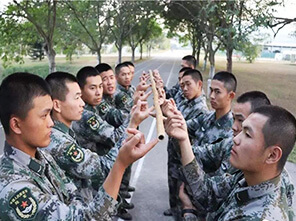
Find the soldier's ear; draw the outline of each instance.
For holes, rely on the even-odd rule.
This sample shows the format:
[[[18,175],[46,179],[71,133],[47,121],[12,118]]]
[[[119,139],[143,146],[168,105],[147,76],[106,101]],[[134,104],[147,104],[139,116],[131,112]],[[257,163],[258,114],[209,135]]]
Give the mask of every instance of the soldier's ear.
[[[231,91],[230,93],[229,91],[229,97],[232,101],[233,100],[235,96],[235,92]]]
[[[9,124],[11,131],[15,133],[16,134],[21,134],[21,130],[20,126],[21,120],[20,118],[16,116],[12,116],[9,121]]]
[[[53,111],[58,112],[56,113],[61,113],[61,101],[56,99],[53,99]]]
[[[267,151],[269,152],[266,161],[267,164],[277,164],[280,159],[281,159],[282,155],[282,150],[279,146],[276,145],[268,147]]]

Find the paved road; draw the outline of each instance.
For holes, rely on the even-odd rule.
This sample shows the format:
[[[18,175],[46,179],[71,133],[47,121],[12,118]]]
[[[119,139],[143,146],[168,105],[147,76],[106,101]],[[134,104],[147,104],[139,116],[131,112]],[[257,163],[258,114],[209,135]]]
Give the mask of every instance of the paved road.
[[[135,204],[135,208],[129,212],[133,215],[133,220],[142,221],[155,221],[153,220],[162,221],[172,221],[173,219],[162,215],[163,211],[169,207],[168,198],[167,175],[167,154],[166,150],[167,138],[161,142],[149,153],[143,158],[136,162],[133,166],[133,172],[131,181],[131,185],[136,187],[136,191],[132,196],[131,201]],[[178,54],[178,57],[175,58],[169,55],[154,58],[136,65],[136,72],[134,81],[134,85],[138,82],[138,78],[142,71],[146,71],[158,68],[163,77],[164,81],[169,88],[175,84],[177,80],[177,74],[180,68],[180,59],[186,54]],[[156,132],[155,121],[151,118],[149,118],[140,125],[140,129],[145,135],[147,141],[156,137]],[[291,176],[292,181],[296,184],[296,168],[295,164],[287,163],[287,168]],[[0,153],[1,155],[4,141],[4,137],[2,129],[0,127]],[[295,210],[296,212],[296,206],[294,203]],[[151,97],[149,102],[151,105]],[[294,202],[296,202],[296,198],[295,196]]]

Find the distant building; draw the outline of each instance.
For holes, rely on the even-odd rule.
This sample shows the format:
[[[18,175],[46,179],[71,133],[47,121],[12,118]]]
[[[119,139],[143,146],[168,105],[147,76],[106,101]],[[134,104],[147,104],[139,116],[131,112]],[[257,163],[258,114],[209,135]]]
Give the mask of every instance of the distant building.
[[[287,43],[282,43],[280,44],[266,44],[262,45],[262,48],[261,57],[266,58],[273,58],[277,60],[286,60],[290,61],[295,62],[296,52],[296,42],[295,44]]]

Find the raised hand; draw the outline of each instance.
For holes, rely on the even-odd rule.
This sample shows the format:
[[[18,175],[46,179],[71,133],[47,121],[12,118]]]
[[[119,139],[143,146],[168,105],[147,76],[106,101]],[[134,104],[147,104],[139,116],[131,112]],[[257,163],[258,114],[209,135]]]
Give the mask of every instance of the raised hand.
[[[162,111],[164,116],[173,117],[174,113],[174,111],[177,111],[177,108],[174,100],[172,98],[168,100],[164,100],[163,104],[161,106]]]
[[[165,130],[167,134],[171,137],[175,138],[179,141],[182,141],[188,139],[188,135],[187,128],[185,120],[180,111],[177,111],[175,110],[172,115],[168,116],[167,120],[165,120]]]
[[[135,128],[140,125],[141,122],[147,118],[148,118],[149,114],[154,110],[154,107],[153,106],[149,108],[148,105],[148,103],[144,101],[140,101],[140,100],[136,103],[137,104],[132,107],[131,112],[130,126],[134,128]]]
[[[130,136],[124,141],[123,145],[120,149],[117,159],[119,163],[126,167],[137,160],[142,157],[149,151],[158,143],[158,139],[156,138],[149,142],[149,143],[145,144],[145,138],[143,133],[135,129],[129,128],[128,127],[127,132],[132,135]]]

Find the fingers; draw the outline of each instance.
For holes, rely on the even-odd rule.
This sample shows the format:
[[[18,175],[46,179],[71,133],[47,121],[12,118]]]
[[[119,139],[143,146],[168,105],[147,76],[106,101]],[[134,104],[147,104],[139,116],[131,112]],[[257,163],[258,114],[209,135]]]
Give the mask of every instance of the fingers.
[[[144,155],[152,149],[159,141],[156,137],[155,139],[154,139],[148,143],[144,145]]]
[[[137,146],[138,144],[145,143],[145,139],[143,134],[140,131],[136,132],[138,130],[134,131],[130,131],[131,128],[128,128],[127,130],[131,135],[129,139],[125,143],[125,145],[132,146]]]

